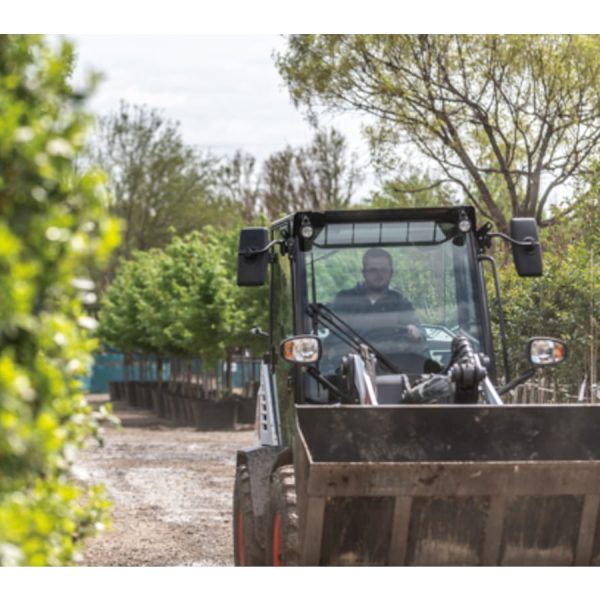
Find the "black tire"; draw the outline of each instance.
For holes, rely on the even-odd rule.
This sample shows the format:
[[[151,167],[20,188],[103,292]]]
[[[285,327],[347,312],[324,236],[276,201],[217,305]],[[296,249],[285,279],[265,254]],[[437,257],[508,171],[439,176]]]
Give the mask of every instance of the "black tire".
[[[255,530],[255,524],[252,504],[249,473],[246,466],[241,466],[237,469],[234,489],[233,522],[234,565],[239,566],[265,566],[265,551],[258,543]]]
[[[274,566],[296,566],[300,564],[300,539],[298,521],[294,466],[286,465],[276,470],[272,475],[270,491],[270,507],[268,521],[266,547],[266,556],[267,564]]]

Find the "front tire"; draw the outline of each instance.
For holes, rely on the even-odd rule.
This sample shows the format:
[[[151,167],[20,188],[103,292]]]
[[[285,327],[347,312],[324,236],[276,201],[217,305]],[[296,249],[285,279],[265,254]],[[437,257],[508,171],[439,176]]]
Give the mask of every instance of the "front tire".
[[[252,505],[249,471],[245,465],[237,468],[234,490],[233,523],[234,562],[235,566],[265,566],[263,547],[259,545],[256,537],[254,515]]]
[[[269,525],[267,533],[267,548],[266,557],[268,565],[277,566],[296,566],[300,564],[300,541],[297,508],[297,502],[294,467],[289,464],[276,470],[273,474],[271,480],[270,496]]]

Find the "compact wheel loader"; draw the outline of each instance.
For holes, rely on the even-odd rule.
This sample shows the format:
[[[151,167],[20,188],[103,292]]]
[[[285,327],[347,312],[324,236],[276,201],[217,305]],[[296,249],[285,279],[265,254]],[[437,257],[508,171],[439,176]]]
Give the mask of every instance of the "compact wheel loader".
[[[449,208],[299,212],[277,221],[268,228],[246,228],[241,231],[238,261],[238,285],[270,285],[269,331],[254,330],[266,339],[257,406],[257,447],[238,450],[234,498],[235,565],[587,565],[600,563],[600,405],[506,405],[501,398],[540,369],[554,366],[567,358],[567,346],[557,338],[539,337],[528,339],[525,350],[531,369],[511,377],[504,333],[504,320],[494,260],[485,254],[494,237],[503,237],[511,244],[515,266],[522,277],[542,274],[542,254],[534,219],[512,219],[509,233],[494,233],[487,224],[478,228],[472,207]],[[493,347],[483,268],[490,268],[495,282],[502,342],[497,362]]]

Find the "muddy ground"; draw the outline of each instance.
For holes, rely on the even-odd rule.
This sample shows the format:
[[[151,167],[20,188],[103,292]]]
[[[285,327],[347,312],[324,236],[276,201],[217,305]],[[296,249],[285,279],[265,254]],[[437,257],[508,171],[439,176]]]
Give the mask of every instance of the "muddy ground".
[[[89,482],[103,482],[113,505],[113,530],[101,533],[86,544],[82,564],[88,566],[224,566],[233,564],[231,511],[236,449],[254,445],[255,435],[253,430],[214,432],[201,432],[189,427],[175,426],[156,417],[150,412],[116,403],[112,410],[122,421],[122,428],[104,427],[104,447],[92,446],[82,455],[78,464]],[[107,398],[95,397],[92,402],[104,402]]]

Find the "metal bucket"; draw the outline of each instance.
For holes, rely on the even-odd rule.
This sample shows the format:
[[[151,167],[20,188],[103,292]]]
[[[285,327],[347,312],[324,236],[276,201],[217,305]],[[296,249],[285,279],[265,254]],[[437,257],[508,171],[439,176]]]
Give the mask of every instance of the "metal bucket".
[[[600,534],[598,520],[600,493],[600,406],[588,405],[483,406],[431,406],[329,407],[298,407],[295,458],[302,563],[308,565],[348,564],[389,565],[600,565]]]

